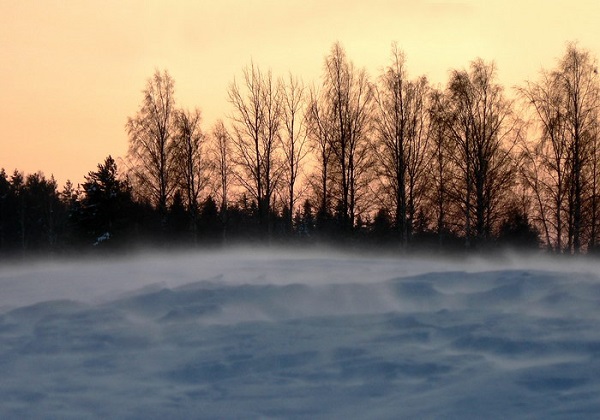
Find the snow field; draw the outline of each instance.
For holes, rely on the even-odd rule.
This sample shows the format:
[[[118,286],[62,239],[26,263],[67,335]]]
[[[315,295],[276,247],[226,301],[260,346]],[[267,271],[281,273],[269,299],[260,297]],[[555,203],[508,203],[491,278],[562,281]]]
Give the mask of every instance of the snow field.
[[[591,418],[600,411],[600,280],[594,261],[505,259],[495,263],[473,260],[451,262],[433,258],[360,258],[325,252],[291,254],[241,250],[225,253],[143,255],[115,261],[10,265],[0,268],[0,410],[1,418],[454,418]]]

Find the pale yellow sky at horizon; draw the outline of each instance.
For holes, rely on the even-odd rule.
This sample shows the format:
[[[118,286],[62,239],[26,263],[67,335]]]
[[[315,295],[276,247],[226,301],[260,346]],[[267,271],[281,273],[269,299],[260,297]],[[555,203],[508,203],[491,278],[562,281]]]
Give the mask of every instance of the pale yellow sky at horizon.
[[[326,0],[180,1],[31,1],[0,0],[0,124],[0,166],[10,173],[15,169],[30,173],[40,170],[48,176],[54,175],[61,187],[69,178],[76,184],[109,154],[116,158],[125,156],[127,150],[126,119],[138,110],[146,81],[156,69],[167,69],[174,78],[178,105],[187,108],[200,107],[204,116],[204,130],[208,131],[217,117],[225,119],[230,109],[227,102],[227,87],[251,60],[264,69],[271,69],[276,76],[285,76],[289,70],[309,84],[318,83],[324,59],[334,41],[340,41],[356,66],[366,67],[373,80],[388,62],[390,46],[394,40],[405,51],[410,76],[426,74],[434,84],[444,86],[450,69],[467,67],[470,61],[478,57],[497,62],[500,83],[508,88],[536,78],[541,68],[551,68],[562,54],[568,41],[576,41],[597,57],[600,52],[600,1],[393,1],[389,0],[357,1]]]

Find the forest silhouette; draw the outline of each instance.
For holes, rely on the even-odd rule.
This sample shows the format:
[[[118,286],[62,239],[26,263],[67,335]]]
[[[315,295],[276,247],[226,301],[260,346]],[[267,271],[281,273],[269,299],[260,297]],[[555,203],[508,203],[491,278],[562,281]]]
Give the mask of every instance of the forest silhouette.
[[[492,251],[509,247],[566,254],[593,253],[598,249],[600,237],[600,85],[595,56],[575,43],[569,43],[557,63],[510,93],[498,82],[496,64],[475,58],[466,69],[451,69],[446,86],[433,86],[425,76],[410,76],[403,52],[393,43],[389,62],[375,78],[355,66],[339,43],[333,45],[324,60],[321,80],[309,85],[292,74],[278,77],[251,62],[227,89],[231,113],[208,129],[202,126],[201,109],[179,109],[175,99],[175,79],[166,71],[157,70],[146,83],[140,107],[126,122],[130,151],[122,160],[109,156],[85,176],[85,181],[77,186],[68,181],[61,191],[53,178],[40,173],[0,172],[0,252],[6,255],[124,250],[139,246],[169,247],[223,246],[241,243],[268,244],[334,244],[351,247],[378,247],[404,251],[421,250],[445,252]]]

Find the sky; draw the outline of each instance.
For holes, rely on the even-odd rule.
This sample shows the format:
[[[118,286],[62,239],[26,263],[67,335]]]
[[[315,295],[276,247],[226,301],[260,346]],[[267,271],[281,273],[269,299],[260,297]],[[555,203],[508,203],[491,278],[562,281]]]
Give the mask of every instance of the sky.
[[[406,54],[408,71],[413,76],[426,74],[434,85],[444,86],[450,69],[463,69],[476,57],[497,62],[500,82],[509,90],[527,80],[535,80],[542,68],[552,68],[563,53],[567,42],[574,41],[597,57],[600,52],[600,2],[579,0],[560,1],[505,0],[439,1],[411,0],[233,0],[205,1],[109,0],[101,1],[57,0],[0,0],[0,167],[11,173],[15,169],[29,173],[41,171],[47,176],[53,175],[61,188],[67,180],[78,183],[110,154],[115,158],[126,157],[128,143],[125,122],[139,110],[146,81],[156,70],[167,69],[175,81],[176,102],[183,108],[199,108],[203,114],[203,128],[207,132],[218,118],[226,120],[232,109],[227,101],[227,88],[251,60],[262,69],[271,69],[275,76],[285,76],[290,72],[302,78],[306,84],[318,84],[324,59],[334,42],[339,41],[357,67],[365,67],[373,79],[389,61],[391,43],[395,41]]]

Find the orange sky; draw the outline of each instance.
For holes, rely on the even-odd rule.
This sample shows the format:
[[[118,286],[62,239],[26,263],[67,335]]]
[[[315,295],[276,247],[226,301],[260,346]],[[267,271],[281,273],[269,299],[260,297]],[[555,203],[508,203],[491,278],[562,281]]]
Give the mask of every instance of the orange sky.
[[[540,1],[518,0],[489,1],[349,0],[260,0],[162,1],[0,0],[0,166],[11,172],[15,168],[30,173],[41,169],[48,177],[53,173],[61,187],[68,178],[77,183],[110,153],[116,158],[125,156],[128,142],[124,127],[128,116],[134,115],[142,99],[141,90],[156,68],[168,70],[176,81],[176,99],[180,106],[202,109],[204,117],[204,127],[207,131],[216,118],[224,117],[228,114],[227,87],[251,59],[262,68],[271,68],[276,76],[291,71],[310,83],[318,82],[324,57],[334,41],[339,39],[356,65],[366,67],[373,77],[388,62],[391,41],[396,41],[406,53],[410,75],[427,74],[434,84],[445,84],[449,69],[466,67],[475,56],[497,61],[501,81],[507,88],[536,77],[542,67],[550,68],[562,54],[567,41],[576,40],[596,56],[600,54],[600,0]]]

